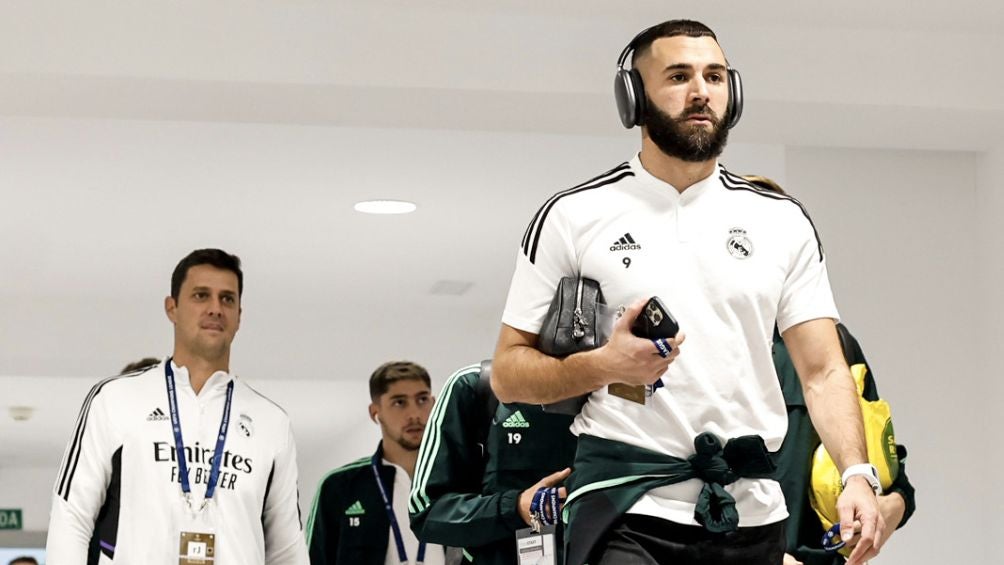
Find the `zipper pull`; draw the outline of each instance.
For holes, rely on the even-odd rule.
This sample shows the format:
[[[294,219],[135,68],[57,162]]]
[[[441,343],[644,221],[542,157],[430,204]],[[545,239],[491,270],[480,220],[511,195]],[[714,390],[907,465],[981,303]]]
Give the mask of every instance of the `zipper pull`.
[[[582,313],[582,308],[583,288],[584,284],[581,276],[579,276],[577,282],[577,291],[575,307],[573,314],[573,330],[572,334],[573,338],[577,340],[582,339],[585,335],[585,325]]]
[[[581,308],[576,308],[573,313],[573,327],[572,334],[573,338],[577,340],[582,339],[585,335],[585,325],[582,313]]]

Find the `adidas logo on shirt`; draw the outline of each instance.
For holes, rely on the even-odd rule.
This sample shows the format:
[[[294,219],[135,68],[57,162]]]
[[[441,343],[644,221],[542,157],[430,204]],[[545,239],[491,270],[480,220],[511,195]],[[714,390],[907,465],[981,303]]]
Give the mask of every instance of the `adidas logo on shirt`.
[[[523,416],[520,411],[517,411],[511,415],[502,423],[502,427],[507,428],[529,428],[530,424]]]
[[[164,421],[170,419],[159,407],[150,413],[151,414],[147,417],[147,421]]]
[[[640,244],[636,243],[630,233],[626,233],[610,247],[610,252],[632,250],[639,250],[643,247]]]
[[[350,506],[345,512],[345,516],[353,516],[364,515],[365,511],[360,501],[357,501]]]

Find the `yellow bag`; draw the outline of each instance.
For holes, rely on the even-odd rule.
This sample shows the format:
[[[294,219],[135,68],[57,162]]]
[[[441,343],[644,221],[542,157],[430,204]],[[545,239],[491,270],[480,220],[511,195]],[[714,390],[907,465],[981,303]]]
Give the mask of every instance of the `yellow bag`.
[[[864,426],[869,462],[876,467],[883,490],[888,489],[898,475],[899,464],[890,408],[885,400],[868,401],[863,398],[864,382],[868,369],[864,363],[851,366],[851,372],[857,387]],[[841,474],[822,443],[815,452],[812,464],[810,501],[823,526],[824,531],[828,531],[835,523],[839,522],[839,515],[836,508],[837,500],[842,491]],[[847,557],[850,553],[851,548],[845,547],[839,552]]]

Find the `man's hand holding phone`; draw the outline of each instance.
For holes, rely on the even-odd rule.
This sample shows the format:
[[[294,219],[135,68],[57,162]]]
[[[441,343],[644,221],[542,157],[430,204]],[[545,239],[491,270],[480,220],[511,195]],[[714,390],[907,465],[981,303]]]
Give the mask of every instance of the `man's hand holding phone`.
[[[626,385],[642,387],[655,384],[680,352],[680,345],[685,341],[685,334],[679,331],[678,324],[662,303],[655,297],[656,302],[645,317],[646,308],[654,299],[641,299],[631,304],[614,324],[609,341],[600,348],[584,353],[594,357],[593,364],[604,376],[609,385],[619,383]],[[636,336],[632,329],[636,322],[641,324],[642,332],[653,331],[652,335],[661,340],[668,350],[664,357],[652,338]]]
[[[655,346],[659,355],[665,358],[672,352],[672,345],[667,341],[676,337],[680,329],[678,323],[669,310],[657,296],[653,296],[645,304],[642,310],[635,318],[631,328],[632,333],[639,337],[650,339]]]

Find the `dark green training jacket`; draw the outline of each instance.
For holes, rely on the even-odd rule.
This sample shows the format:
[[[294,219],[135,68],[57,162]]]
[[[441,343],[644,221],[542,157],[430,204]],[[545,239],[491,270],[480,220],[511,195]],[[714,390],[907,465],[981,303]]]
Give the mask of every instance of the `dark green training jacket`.
[[[800,382],[786,348],[779,335],[775,332],[773,351],[774,361],[788,412],[788,431],[782,446],[775,456],[778,469],[776,478],[781,484],[789,514],[786,526],[786,551],[807,565],[842,565],[846,560],[840,554],[828,553],[821,549],[821,539],[824,533],[821,523],[811,507],[809,497],[812,457],[821,441],[809,418]],[[910,483],[905,470],[906,449],[901,445],[897,445],[900,472],[888,491],[901,493],[906,503],[903,519],[896,527],[903,527],[915,510],[914,488]],[[867,363],[858,343],[842,324],[837,324],[848,365]],[[879,398],[871,367],[868,367],[863,396],[866,400],[873,401]]]
[[[317,493],[307,523],[306,532],[311,565],[383,565],[387,554],[390,525],[381,495],[372,470],[371,456],[362,458],[332,471],[323,479]],[[395,467],[381,464],[379,468],[383,483],[387,485],[394,485]],[[378,447],[376,454],[378,462],[383,460],[382,447]]]
[[[570,466],[575,453],[576,439],[568,430],[574,417],[544,412],[537,405],[492,403],[480,378],[481,366],[473,365],[457,372],[448,380],[432,412],[420,450],[409,508],[412,528],[418,537],[428,542],[464,548],[467,561],[480,565],[516,565],[515,531],[527,527],[518,514],[517,504],[520,493],[548,475]],[[489,412],[493,405],[495,409],[493,417]]]

